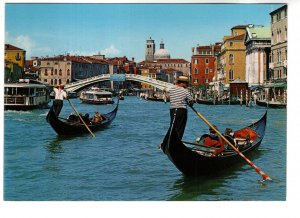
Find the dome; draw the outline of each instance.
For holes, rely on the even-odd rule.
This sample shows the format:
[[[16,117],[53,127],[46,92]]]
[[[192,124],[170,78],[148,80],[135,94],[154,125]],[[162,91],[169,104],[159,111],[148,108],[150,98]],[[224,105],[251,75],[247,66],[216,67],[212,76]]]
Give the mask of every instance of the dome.
[[[170,59],[170,53],[165,49],[160,49],[156,51],[154,55],[154,58],[157,59]]]
[[[156,51],[154,55],[154,59],[170,59],[170,54],[167,49],[164,48],[164,44],[165,43],[161,42],[160,47],[160,49]]]

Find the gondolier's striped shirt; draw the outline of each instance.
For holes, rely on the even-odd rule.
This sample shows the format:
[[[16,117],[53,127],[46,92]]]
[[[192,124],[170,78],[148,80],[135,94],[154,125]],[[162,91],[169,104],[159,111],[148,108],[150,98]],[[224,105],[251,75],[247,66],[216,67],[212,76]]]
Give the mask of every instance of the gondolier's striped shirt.
[[[188,90],[184,88],[179,86],[176,86],[170,89],[170,109],[179,108],[187,108],[187,106],[188,102],[193,100],[192,96],[191,95]]]

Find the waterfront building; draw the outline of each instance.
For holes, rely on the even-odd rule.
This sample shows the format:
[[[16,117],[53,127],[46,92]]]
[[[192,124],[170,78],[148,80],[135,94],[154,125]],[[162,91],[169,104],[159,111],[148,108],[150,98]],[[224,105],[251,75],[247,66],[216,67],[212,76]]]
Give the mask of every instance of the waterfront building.
[[[158,59],[155,61],[143,61],[138,63],[139,68],[148,67],[155,67],[161,69],[167,69],[171,68],[177,71],[183,72],[182,73],[183,75],[188,76],[190,75],[190,62],[187,61],[183,59],[177,58],[179,59]]]
[[[6,61],[17,64],[17,65],[23,69],[24,69],[25,65],[26,53],[26,51],[22,49],[17,47],[10,44],[5,44],[5,61]]]
[[[91,57],[87,57],[64,55],[48,58],[40,58],[33,60],[33,65],[39,67],[39,80],[45,83],[49,84],[54,85],[62,83],[67,84],[73,81],[79,80],[98,75],[105,74],[109,73],[109,69],[108,64],[105,60],[96,59]]]
[[[110,58],[106,59],[109,63],[115,66],[115,69],[113,73],[122,74],[136,74],[138,73],[138,69],[135,61],[133,57],[130,61],[126,56],[123,57],[118,57]]]
[[[215,67],[215,59],[220,52],[221,50],[221,43],[215,43],[214,45],[198,46],[197,46],[195,50],[193,47],[192,51],[193,53],[191,59],[191,85],[196,87],[203,86],[208,86],[210,82],[212,82],[215,76],[214,77]]]
[[[269,80],[272,81],[280,81],[285,80],[286,82],[287,76],[287,21],[287,16],[288,12],[287,9],[287,5],[285,5],[275,10],[270,13],[271,19],[271,36],[272,34],[271,43],[270,66],[269,65],[270,71]]]
[[[18,80],[20,78],[22,78],[22,75],[24,71],[25,65],[26,51],[13,45],[9,44],[5,44],[5,57],[4,55],[5,63],[5,70],[4,81],[6,82],[10,82]]]
[[[264,81],[268,80],[269,62],[268,60],[269,58],[271,46],[271,28],[258,25],[248,25],[246,29],[246,35],[244,41],[246,48],[246,52],[245,81],[248,82],[249,86],[260,85],[264,83]]]
[[[227,86],[231,82],[237,79],[245,80],[245,51],[246,49],[244,43],[244,38],[246,33],[246,29],[247,25],[238,25],[231,28],[231,36],[223,36],[223,44],[222,42],[220,57],[216,59],[220,62],[217,64],[218,68],[218,80],[222,80]]]

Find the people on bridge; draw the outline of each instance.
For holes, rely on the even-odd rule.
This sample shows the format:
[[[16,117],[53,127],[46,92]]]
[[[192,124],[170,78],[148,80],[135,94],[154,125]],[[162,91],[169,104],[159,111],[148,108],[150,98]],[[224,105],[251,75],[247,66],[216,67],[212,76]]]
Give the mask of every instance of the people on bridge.
[[[53,102],[53,105],[54,111],[56,115],[56,116],[60,116],[59,115],[63,106],[63,99],[67,99],[67,94],[64,89],[64,84],[61,84],[57,86],[54,86],[55,98]]]

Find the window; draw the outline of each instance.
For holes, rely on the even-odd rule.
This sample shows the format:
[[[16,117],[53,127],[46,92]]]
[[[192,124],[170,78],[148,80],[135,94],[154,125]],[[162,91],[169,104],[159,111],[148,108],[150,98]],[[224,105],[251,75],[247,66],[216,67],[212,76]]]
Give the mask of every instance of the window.
[[[47,79],[44,79],[44,82],[47,83]]]
[[[51,69],[51,75],[53,75],[53,69]]]
[[[285,25],[285,39],[287,42],[287,27]]]
[[[230,42],[230,47],[233,47],[233,42]]]
[[[21,60],[20,54],[18,53],[17,53],[15,58],[17,59],[15,60]]]
[[[67,74],[69,77],[70,73],[70,69],[67,70]]]
[[[57,69],[55,69],[54,74],[57,75]]]
[[[196,67],[194,70],[194,74],[198,74],[198,69]]]
[[[198,79],[194,79],[194,82],[192,83],[198,83]]]
[[[209,83],[209,79],[207,77],[205,80],[205,83]]]
[[[198,64],[198,59],[194,59],[194,64]]]
[[[234,79],[234,73],[232,69],[230,70],[229,71],[229,81],[233,81]]]
[[[205,63],[208,64],[209,63],[209,59],[205,59]]]
[[[207,67],[205,70],[205,74],[208,74],[209,73],[209,69]]]
[[[62,74],[62,70],[60,68],[59,73],[60,77]]]
[[[44,72],[45,76],[48,76],[48,73],[46,68],[45,70],[45,74]]]
[[[287,17],[287,9],[285,9],[284,12],[284,16]]]
[[[59,84],[62,84],[62,80],[60,78],[59,80]]]
[[[230,54],[229,57],[229,64],[234,64],[234,59],[233,54]]]

